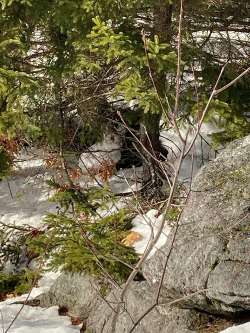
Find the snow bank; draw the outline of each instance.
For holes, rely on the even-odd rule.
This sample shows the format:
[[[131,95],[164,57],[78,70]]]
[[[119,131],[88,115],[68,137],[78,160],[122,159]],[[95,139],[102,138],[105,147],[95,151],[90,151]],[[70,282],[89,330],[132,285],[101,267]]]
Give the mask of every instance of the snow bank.
[[[142,184],[142,174],[143,172],[142,167],[123,169],[116,172],[116,163],[121,159],[121,150],[120,152],[121,145],[119,136],[115,135],[107,135],[101,143],[97,143],[91,146],[88,151],[81,154],[79,161],[79,166],[81,169],[83,174],[79,181],[79,185],[82,187],[101,186],[105,183],[109,185],[111,191],[116,194],[123,194],[140,191]]]
[[[209,37],[209,41],[205,46],[205,50],[212,53],[217,52],[221,60],[226,60],[227,58],[228,46],[229,40],[232,49],[236,49],[238,54],[239,52],[245,57],[250,57],[246,51],[248,49],[244,47],[245,43],[248,42],[249,38],[248,33],[244,32],[231,31],[225,30],[225,31],[216,32],[216,31],[212,32],[208,31],[198,31],[192,33],[197,42],[201,43]]]
[[[119,136],[115,135],[106,135],[102,142],[94,144],[89,148],[87,152],[82,153],[79,160],[79,166],[84,174],[88,174],[88,172],[93,170],[97,171],[101,170],[106,163],[115,164],[120,160],[121,156],[120,147],[121,145]]]
[[[55,205],[48,201],[51,194],[50,190],[45,181],[47,176],[41,175],[23,177],[21,176],[15,176],[7,181],[5,180],[0,182],[0,221],[8,225],[12,224],[19,225],[29,225],[34,227],[38,227],[47,213],[55,211]]]
[[[24,306],[20,314],[9,331],[11,333],[49,333],[70,333],[79,332],[79,326],[72,326],[68,317],[62,317],[58,315],[58,307],[54,306],[46,309],[39,307]],[[0,307],[1,325],[3,332],[7,329],[14,318],[22,306],[22,304],[13,304],[16,302],[25,301],[27,297],[27,294],[9,299],[0,303]],[[45,274],[43,278],[38,283],[38,288],[33,288],[28,300],[30,300],[43,293],[49,290],[50,286],[53,284],[60,273],[49,272]]]
[[[140,234],[141,238],[133,244],[133,246],[137,254],[142,255],[145,251],[150,242],[155,236],[160,227],[164,217],[163,215],[159,215],[158,211],[154,209],[150,209],[146,214],[141,214],[136,216],[132,221],[133,227],[131,231]],[[162,232],[157,242],[151,251],[149,257],[150,257],[160,248],[165,244],[168,236],[171,230],[170,226],[166,224],[164,227]]]
[[[191,179],[191,175],[194,176],[202,165],[210,160],[215,158],[215,152],[211,145],[211,134],[219,131],[219,129],[208,123],[203,123],[200,130],[200,135],[198,135],[194,145],[187,156],[183,161],[179,176],[179,180],[184,181]],[[168,151],[168,161],[172,163],[176,167],[177,160],[180,155],[182,148],[183,144],[177,133],[175,129],[170,129],[168,130],[163,130],[161,133],[161,141],[163,145]],[[187,143],[186,148],[191,143],[196,133],[195,127],[189,134],[187,138]],[[180,132],[183,138],[187,136],[188,127],[180,127]]]
[[[35,150],[31,148],[29,151],[21,151],[17,157],[16,161],[15,159],[14,169],[17,173],[18,171],[24,174],[24,170],[25,172],[30,174],[35,172],[37,173],[41,173],[41,171],[45,169],[44,157],[44,153],[40,150]]]
[[[248,322],[246,323],[241,325],[230,327],[220,332],[221,333],[249,333],[250,331],[250,322]]]
[[[136,192],[140,190],[142,186],[143,167],[138,167],[136,168],[131,168],[120,170],[113,176],[109,179],[109,185],[112,192],[116,194],[119,193],[123,193],[123,194],[127,193]]]
[[[38,281],[38,286],[37,288],[33,288],[32,293],[33,291],[32,296],[35,297],[43,293],[47,292],[54,283],[59,276],[60,276],[61,272],[57,271],[59,272],[46,272],[42,278]],[[33,295],[36,293],[36,296]]]
[[[101,143],[97,143],[90,147],[88,152],[82,153],[79,160],[79,166],[83,173],[82,181],[80,181],[80,186],[91,186],[102,185],[103,181],[100,175],[105,169],[110,169],[110,174],[107,178],[112,192],[116,193],[129,193],[140,190],[142,186],[142,167],[120,170],[115,174],[115,166],[121,157],[120,147],[121,148],[119,136],[115,135],[107,135]],[[179,181],[189,181],[191,177],[195,176],[200,167],[206,162],[215,158],[215,152],[211,145],[211,135],[221,130],[209,123],[202,123],[200,133],[197,138],[193,147],[183,161],[179,176]],[[179,158],[182,148],[182,142],[174,128],[162,130],[160,139],[163,145],[168,151],[168,161],[176,167],[178,156]],[[194,127],[190,132],[187,138],[187,148],[192,141],[197,130]],[[184,139],[187,133],[188,127],[182,126],[179,131]]]
[[[58,308],[55,306],[47,309],[36,307],[24,306],[20,314],[9,331],[7,332],[11,333],[74,333],[79,332],[79,326],[73,326],[71,325],[69,317],[63,317],[58,315]],[[1,321],[1,325],[3,332],[8,328],[11,322],[15,317],[22,305],[18,304],[9,304],[5,302],[0,303]],[[15,299],[11,299],[11,302],[15,301]]]
[[[18,160],[15,165],[14,174],[12,177],[6,180],[0,181],[0,222],[5,225],[10,226],[30,226],[38,229],[42,224],[43,218],[50,212],[55,212],[56,208],[56,204],[48,201],[52,193],[49,187],[46,183],[46,180],[49,179],[49,175],[45,173],[44,162],[40,157],[25,153],[18,156]],[[9,261],[5,263],[5,272],[12,272],[16,267]],[[0,223],[0,228],[4,227]],[[22,261],[20,258],[20,265]]]
[[[119,200],[115,201],[111,201],[107,202],[105,209],[102,209],[98,208],[97,211],[97,216],[100,217],[107,217],[114,214],[118,213],[121,209],[128,207],[131,202],[132,197],[121,197]]]

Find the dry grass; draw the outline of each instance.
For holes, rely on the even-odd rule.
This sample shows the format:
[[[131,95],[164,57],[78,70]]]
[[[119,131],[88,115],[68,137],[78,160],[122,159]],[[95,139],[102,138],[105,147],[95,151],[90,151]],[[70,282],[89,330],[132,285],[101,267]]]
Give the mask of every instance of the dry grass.
[[[199,329],[198,330],[199,333],[217,333],[231,326],[233,326],[234,322],[231,320],[224,319],[218,318],[220,319],[216,319],[210,322],[205,326],[204,326]]]

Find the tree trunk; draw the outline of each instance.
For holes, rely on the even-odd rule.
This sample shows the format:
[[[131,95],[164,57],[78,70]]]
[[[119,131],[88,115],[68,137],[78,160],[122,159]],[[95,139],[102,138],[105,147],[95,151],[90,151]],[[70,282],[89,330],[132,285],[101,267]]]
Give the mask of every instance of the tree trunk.
[[[160,157],[161,150],[162,150],[160,142],[160,122],[162,114],[162,110],[159,103],[159,111],[157,114],[147,113],[143,115],[141,126],[140,137],[141,142],[145,148],[143,153],[144,159],[143,163],[144,171],[144,181],[147,182],[156,176],[157,163],[156,159]],[[165,42],[169,43],[171,39],[172,33],[171,25],[173,6],[161,0],[156,0],[154,11],[154,25],[151,33],[158,36],[161,43]],[[156,69],[152,68],[151,67],[154,84],[156,88],[160,98],[163,98],[165,93],[165,87],[166,73],[157,73]],[[144,152],[147,150],[149,153]]]
[[[144,176],[143,174],[144,183],[146,183],[151,180],[151,182],[156,174],[157,159],[159,158],[161,147],[159,138],[160,132],[160,123],[161,113],[153,114],[148,113],[143,115],[143,120],[140,127],[140,140],[143,146],[144,147],[142,151],[143,159],[143,166]]]
[[[154,24],[152,32],[154,35],[158,35],[160,42],[164,42],[168,43],[171,41],[172,35],[172,26],[171,28],[172,19],[173,5],[171,4],[167,4],[166,1],[160,0],[156,0],[155,6],[154,9]]]

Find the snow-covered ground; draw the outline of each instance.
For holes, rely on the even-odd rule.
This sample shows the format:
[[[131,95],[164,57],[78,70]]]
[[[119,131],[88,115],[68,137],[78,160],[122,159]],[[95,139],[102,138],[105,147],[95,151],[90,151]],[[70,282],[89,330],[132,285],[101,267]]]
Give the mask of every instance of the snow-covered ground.
[[[109,179],[108,183],[112,192],[116,194],[122,193],[124,194],[126,193],[137,192],[142,188],[142,184],[143,168],[141,167],[134,167],[136,168],[121,169],[113,176]]]
[[[115,201],[110,200],[112,201],[107,202],[104,208],[98,208],[97,211],[97,216],[99,217],[103,217],[103,218],[117,213],[122,209],[128,207],[130,207],[131,203],[131,197],[121,197],[121,198]]]
[[[79,164],[84,176],[81,182],[81,186],[91,185],[103,185],[103,180],[100,176],[104,170],[110,169],[110,176],[106,182],[114,193],[126,193],[135,192],[141,189],[142,185],[142,167],[122,170],[116,172],[115,167],[121,156],[120,148],[121,148],[119,137],[115,135],[106,135],[102,142],[95,144],[89,148],[87,152],[82,153],[79,160]],[[200,128],[200,132],[196,139],[192,149],[183,161],[179,175],[179,180],[184,182],[192,179],[201,167],[207,162],[215,158],[216,154],[211,145],[211,134],[215,133],[222,130],[210,123],[203,123]],[[162,129],[160,138],[162,145],[167,148],[168,152],[167,161],[176,167],[182,148],[183,143],[180,138],[175,129]],[[196,131],[195,127],[190,130],[187,137],[188,126],[181,125],[180,132],[183,139],[187,139],[186,150],[192,141],[195,135]]]
[[[142,167],[132,168],[116,171],[116,165],[121,157],[121,145],[119,137],[116,135],[106,135],[102,142],[92,145],[87,152],[82,153],[79,159],[79,166],[81,169],[83,174],[79,182],[82,187],[96,186],[100,186],[105,184],[109,186],[111,191],[115,194],[126,194],[139,191],[142,186]]]
[[[79,166],[84,174],[88,175],[92,170],[97,172],[103,168],[105,162],[109,164],[116,164],[120,160],[121,156],[120,147],[121,147],[120,138],[116,135],[106,135],[102,142],[94,144],[90,147],[87,152],[82,153],[79,160]]]
[[[221,333],[249,333],[250,331],[250,322],[248,322],[237,326],[233,326],[226,329],[220,332]]]
[[[28,295],[26,294],[21,296],[7,299],[6,301],[0,302],[0,330],[4,333],[8,328],[22,307],[22,309],[20,313],[9,330],[7,331],[10,333],[74,333],[78,332],[79,333],[80,327],[72,325],[69,317],[63,317],[58,315],[58,307],[54,306],[49,308],[34,307],[20,304],[13,304],[16,302],[25,301]],[[38,288],[33,288],[33,289],[28,299],[30,300],[44,292],[46,292],[58,276],[58,273],[48,273],[38,282]]]
[[[38,227],[47,213],[55,211],[55,204],[48,201],[49,197],[51,196],[51,192],[46,182],[49,177],[44,170],[43,160],[40,158],[25,154],[21,154],[15,166],[15,172],[12,177],[0,182],[0,222],[4,223],[8,225],[12,224],[19,225],[29,225],[34,227]]]
[[[44,216],[49,212],[55,212],[56,208],[55,204],[48,201],[52,194],[46,182],[50,177],[46,170],[42,156],[31,154],[21,153],[15,165],[15,171],[12,177],[0,182],[0,222],[8,225],[40,227]],[[38,307],[33,307],[25,305],[12,326],[8,332],[13,333],[70,333],[79,332],[79,326],[72,326],[68,317],[63,317],[59,316],[57,307],[53,307],[46,309]],[[141,174],[141,169],[119,171],[117,174],[110,178],[110,186],[112,190],[123,193],[131,191],[130,187],[135,190],[139,187],[139,178]],[[23,295],[18,297],[8,299],[0,303],[0,327],[4,333],[23,305],[13,303],[26,300],[27,295]],[[34,288],[29,296],[29,300],[48,290],[55,279],[57,275],[53,273],[47,273],[39,282],[38,288]],[[106,216],[116,212],[128,205],[130,198],[123,197],[119,201],[107,203],[107,207],[105,211],[97,211],[102,216]],[[92,163],[89,155],[85,157],[89,166],[93,167],[94,160],[97,161],[93,156]],[[112,158],[119,157],[120,151],[116,151],[115,155],[110,155]],[[110,154],[110,146],[104,146],[108,150],[107,154]],[[100,144],[97,148],[103,149],[103,145]],[[102,152],[102,157],[107,156]]]
[[[0,221],[6,224],[25,225],[29,225],[37,228],[40,225],[43,218],[47,213],[55,211],[55,205],[48,201],[51,192],[45,182],[45,175],[39,174],[35,176],[26,176],[28,177],[18,176],[12,177],[11,179],[5,180],[0,183]]]
[[[55,204],[48,202],[51,193],[46,181],[49,177],[46,172],[43,160],[39,157],[30,159],[29,156],[22,156],[21,160],[16,165],[16,170],[14,176],[0,183],[0,221],[5,224],[26,225],[38,227],[47,213],[56,211]],[[59,316],[57,307],[51,307],[47,309],[25,305],[9,331],[11,333],[70,333],[79,332],[80,326],[72,326],[68,317]],[[154,238],[162,223],[163,217],[157,210],[152,209],[147,212],[139,214],[132,220],[131,239],[131,245],[139,255],[143,254],[150,242]],[[103,160],[109,160],[117,163],[120,157],[120,147],[117,139],[112,144],[112,137],[93,147],[92,152],[82,153],[79,165],[84,172],[88,173],[88,168],[93,169],[101,168]],[[141,188],[142,168],[133,168],[116,171],[109,177],[106,183],[114,193],[125,193],[136,192]],[[22,305],[13,303],[26,300],[27,294],[19,297],[12,298],[0,303],[0,316],[2,331],[5,332]],[[170,157],[174,162],[180,151],[181,144],[177,135],[173,132],[162,132],[162,143],[170,149]],[[214,157],[209,145],[205,146],[198,138],[194,152],[196,159],[194,167],[194,173],[197,171],[202,161]],[[114,213],[127,206],[133,205],[133,195],[129,197],[122,197],[116,202],[108,202],[106,209],[98,212],[100,216],[106,216]],[[57,276],[53,273],[47,273],[39,282],[38,288],[33,288],[29,300],[48,290]],[[151,252],[150,257],[166,242],[171,227],[166,224],[157,242]],[[220,333],[245,333],[250,332],[250,322],[242,325],[229,328]],[[189,155],[183,163],[181,175],[182,180],[190,177],[191,159]],[[204,134],[209,143],[208,127]],[[98,181],[104,183],[99,177]],[[191,141],[192,135],[188,140]]]
[[[43,218],[47,213],[55,211],[55,205],[47,201],[51,193],[46,181],[49,177],[44,171],[43,159],[26,154],[22,154],[15,166],[15,171],[13,177],[0,182],[0,222],[9,225],[27,225],[37,227],[41,225]],[[70,333],[79,332],[79,327],[72,326],[68,317],[63,317],[59,316],[57,307],[45,309],[38,307],[24,306],[13,325],[8,332],[13,333]],[[0,303],[0,331],[4,333],[22,306],[21,304],[13,304],[13,303],[26,300],[27,295],[23,295],[18,297],[8,299]],[[34,288],[29,296],[29,300],[48,290],[59,274],[52,273],[47,273],[38,283],[38,288]]]
[[[195,176],[199,169],[207,162],[215,158],[215,152],[211,145],[211,134],[219,131],[220,130],[211,124],[207,123],[202,123],[200,130],[200,134],[198,135],[192,148],[184,160],[183,160],[179,175],[179,181],[188,181]],[[179,157],[181,153],[183,144],[180,138],[175,129],[162,130],[160,138],[163,146],[167,148],[168,152],[168,161],[175,166],[177,165]],[[196,128],[192,128],[192,129],[187,136],[188,127],[182,126],[180,129],[180,133],[183,139],[187,138],[186,151],[194,137],[196,132]]]
[[[13,325],[8,332],[11,333],[75,333],[80,331],[80,326],[73,326],[70,321],[69,317],[63,317],[58,315],[58,308],[54,306],[47,309],[36,307],[25,306],[16,320]],[[8,327],[18,311],[22,305],[8,305],[3,301],[0,305],[1,316],[2,318],[1,322],[2,332],[5,332]],[[13,301],[14,299],[10,300]]]
[[[134,218],[132,222],[133,226],[132,231],[138,234],[139,238],[138,240],[134,242],[133,246],[135,250],[139,255],[143,254],[149,245],[152,239],[154,239],[163,221],[164,215],[159,215],[159,211],[154,209],[150,209],[147,213],[138,215]],[[151,251],[149,257],[150,257],[160,248],[164,245],[167,239],[168,235],[172,228],[166,224],[165,225],[162,232],[157,242]]]

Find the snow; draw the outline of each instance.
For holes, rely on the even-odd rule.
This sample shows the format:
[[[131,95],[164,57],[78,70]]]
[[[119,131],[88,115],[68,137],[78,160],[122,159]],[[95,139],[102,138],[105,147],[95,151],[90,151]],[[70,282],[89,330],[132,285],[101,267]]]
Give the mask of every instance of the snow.
[[[229,48],[224,46],[230,42],[231,48],[234,47],[237,49],[237,53],[240,52],[243,57],[248,57],[247,48],[246,46],[249,38],[248,33],[243,32],[229,31],[228,30],[224,31],[216,32],[204,31],[193,32],[193,36],[197,42],[201,43],[209,37],[209,41],[205,47],[206,51],[216,51],[220,57],[226,56]],[[226,52],[223,54],[224,50]]]
[[[111,163],[115,164],[119,161],[121,157],[120,146],[120,140],[119,136],[110,134],[105,136],[102,142],[92,145],[88,150],[88,151],[81,154],[79,162],[79,166],[82,170],[83,173],[88,174],[88,172],[94,170],[98,171],[102,169],[105,163]]]
[[[119,136],[110,134],[105,136],[102,142],[92,145],[87,152],[82,153],[79,160],[79,167],[81,168],[83,175],[80,180],[79,183],[81,187],[101,186],[105,183],[109,186],[111,191],[115,194],[126,194],[139,191],[142,186],[142,177],[143,171],[142,167],[122,169],[117,172],[115,167],[117,162],[121,159],[121,153],[120,149],[121,145]],[[106,169],[110,169],[110,174],[106,181],[99,175]]]
[[[120,198],[120,199],[115,201],[111,201],[107,202],[105,209],[102,209],[98,208],[97,211],[97,216],[100,217],[104,218],[117,213],[122,209],[128,207],[128,206],[131,202],[131,197],[126,198],[124,197],[125,198]]]
[[[215,152],[211,146],[211,134],[219,131],[220,130],[211,124],[207,123],[202,123],[200,130],[200,135],[198,135],[193,147],[182,163],[179,175],[179,180],[184,181],[188,180],[195,175],[202,165],[215,157]],[[166,147],[168,151],[168,161],[174,165],[172,166],[176,166],[179,157],[181,152],[183,143],[180,138],[175,129],[172,128],[167,130],[163,130],[161,133],[161,141],[164,147]],[[194,127],[189,133],[187,139],[186,150],[194,138],[196,131]],[[180,132],[183,138],[187,136],[188,127],[183,126],[180,128]]]
[[[25,170],[29,172],[33,170],[37,170],[38,172],[44,169],[44,159],[37,155],[38,154],[34,155],[34,152],[30,151],[31,152],[27,152],[23,151],[23,153],[22,151],[15,162],[14,169],[14,170],[19,171],[23,171]],[[37,153],[39,152],[38,150]]]
[[[69,317],[63,317],[58,315],[58,308],[55,306],[46,309],[37,307],[24,306],[20,314],[15,322],[8,332],[11,333],[49,333],[74,333],[79,332],[79,326],[75,326],[71,325]],[[6,302],[2,302],[0,305],[0,311],[2,319],[1,324],[4,333],[7,328],[8,328],[11,322],[15,317],[18,312],[22,306],[21,304],[6,304]],[[16,301],[15,299],[11,299],[11,302]]]
[[[42,158],[39,154],[35,157],[23,154],[17,161],[14,176],[0,183],[0,221],[6,224],[25,225],[40,227],[44,216],[49,212],[54,212],[56,208],[54,203],[50,203],[48,200],[52,194],[46,182],[49,177]],[[9,333],[48,333],[68,333],[79,332],[79,326],[72,326],[68,317],[59,317],[57,307],[45,308],[24,306]],[[119,137],[110,135],[105,137],[103,141],[90,147],[88,152],[81,154],[79,165],[83,172],[83,181],[88,183],[89,171],[99,171],[105,166],[105,162],[117,163],[121,157]],[[140,235],[132,245],[138,255],[142,255],[145,251],[161,226],[164,218],[157,209],[152,209],[147,212],[139,214],[133,219],[131,232]],[[114,194],[120,193],[127,194],[141,190],[143,169],[139,167],[120,170],[107,179],[106,183]],[[16,298],[8,299],[0,304],[0,313],[2,324],[6,329],[19,310],[21,305],[11,303],[26,300],[27,294]],[[180,153],[181,142],[175,132],[170,130],[162,132],[162,143],[173,150],[169,153],[171,161],[175,162],[177,157]],[[107,208],[96,211],[103,217],[117,212],[121,209],[133,204],[133,196],[128,197],[122,197],[115,201],[107,202]],[[55,279],[58,275],[54,273],[47,273],[39,282],[38,287],[33,289],[29,300],[48,290]],[[165,223],[160,236],[150,253],[149,258],[166,243],[171,227]],[[195,155],[199,163],[203,159],[202,154],[210,154],[210,147],[200,147],[201,143],[198,139],[195,148]],[[187,171],[190,166],[190,155],[184,162],[181,177],[184,179],[188,177]],[[99,177],[98,182],[92,178],[91,183],[104,185],[104,181]],[[182,129],[182,134],[185,135],[185,129]],[[192,141],[192,135],[188,140]],[[231,331],[224,331],[230,333]]]
[[[107,182],[112,192],[116,194],[121,193],[127,193],[136,192],[140,190],[142,186],[141,180],[143,171],[142,167],[125,169],[116,172],[115,167],[121,156],[120,148],[121,146],[119,136],[110,134],[105,136],[102,142],[92,145],[87,152],[82,153],[79,160],[79,165],[84,175],[80,183],[81,186],[99,186],[104,184],[99,174],[106,168],[111,168],[111,176]],[[184,182],[190,180],[197,172],[204,163],[215,158],[216,153],[211,146],[211,134],[222,131],[211,123],[203,123],[200,129],[200,133],[197,138],[193,147],[183,161],[179,175],[179,180]],[[181,152],[183,144],[175,129],[172,128],[161,131],[161,135],[160,139],[162,143],[168,150],[168,160],[175,168]],[[195,127],[190,130],[187,139],[186,149],[192,141],[196,132]],[[180,126],[180,132],[183,138],[186,138],[188,126]]]
[[[13,177],[7,181],[5,180],[0,183],[0,221],[6,224],[25,225],[29,225],[35,227],[39,227],[45,215],[49,212],[53,212],[55,209],[55,204],[48,202],[50,196],[50,192],[43,175],[38,175],[36,176],[18,177]]]
[[[220,332],[221,333],[249,333],[250,331],[250,322],[248,322],[241,325],[235,326],[233,326],[228,328]]]
[[[47,292],[55,281],[59,276],[61,274],[58,270],[57,272],[49,272],[45,273],[43,277],[38,281],[38,288],[33,288],[33,292],[35,292],[39,294],[37,295]]]
[[[136,168],[132,168],[122,169],[117,172],[116,175],[112,176],[109,180],[109,185],[112,192],[116,194],[119,193],[123,193],[123,194],[127,193],[136,192],[140,190],[142,186],[143,167],[138,167]]]
[[[159,214],[158,210],[152,209],[145,214],[140,214],[135,217],[132,222],[133,226],[132,231],[137,233],[141,235],[141,239],[135,242],[133,246],[137,254],[141,255],[144,253],[150,242],[156,235],[157,232],[163,221],[164,216]],[[166,243],[169,232],[170,234],[171,228],[169,225],[165,224],[162,232],[157,242],[151,251],[148,257],[150,257],[160,248]]]
[[[33,307],[25,305],[18,316],[13,325],[8,332],[11,333],[49,333],[79,333],[79,326],[72,326],[69,317],[63,317],[58,315],[58,307],[54,306],[49,308]],[[0,324],[4,333],[22,306],[22,304],[12,304],[16,302],[25,301],[28,295],[27,294],[9,299],[0,303]],[[49,272],[45,274],[43,278],[38,283],[38,288],[33,288],[28,300],[30,300],[47,291],[54,282],[60,273]]]
[[[21,226],[39,228],[42,224],[43,218],[50,212],[55,212],[56,208],[55,204],[48,201],[52,193],[45,181],[51,177],[45,172],[45,168],[43,160],[39,154],[33,154],[34,152],[30,151],[29,153],[23,152],[18,156],[18,159],[15,165],[13,176],[0,182],[0,222],[2,225],[13,226]],[[12,272],[23,267],[27,262],[26,257],[25,260],[20,259],[18,266],[13,265],[10,261],[5,262],[4,272]],[[29,266],[30,268],[33,263],[31,262]],[[16,242],[14,238],[12,242]],[[0,223],[0,228],[2,227]]]
[[[49,187],[46,183],[46,180],[49,179],[49,175],[45,173],[43,161],[39,156],[35,157],[31,154],[22,153],[18,158],[18,160],[15,164],[15,168],[14,175],[8,179],[0,182],[0,222],[10,225],[10,224],[21,225],[29,225],[35,227],[39,227],[43,219],[48,212],[55,212],[55,204],[48,201],[52,193]]]
[[[29,225],[38,228],[41,224],[44,216],[49,212],[54,212],[56,208],[54,204],[49,202],[48,200],[52,194],[45,181],[51,177],[46,171],[43,158],[38,154],[37,156],[27,153],[22,153],[18,158],[15,167],[14,175],[9,179],[0,182],[0,221],[7,225]],[[57,307],[51,307],[47,309],[25,305],[17,319],[9,331],[11,333],[60,333],[70,333],[79,332],[79,326],[72,326],[68,317],[59,316]],[[95,145],[96,152],[90,155],[84,156],[87,167],[100,167],[99,159],[105,159],[109,158],[115,163],[120,159],[120,147],[117,140],[114,142],[110,138],[106,138],[103,143]],[[139,168],[132,169],[120,170],[114,177],[110,179],[110,187],[115,191],[123,193],[131,192],[130,186],[135,190],[138,188],[142,170]],[[25,301],[28,295],[21,296],[9,299],[0,303],[0,309],[1,325],[4,332],[9,326],[11,322],[22,306],[22,304],[12,304],[21,301]],[[59,273],[50,272],[45,274],[43,278],[38,282],[38,287],[33,289],[29,297],[29,300],[47,291],[58,276]],[[107,216],[117,212],[122,208],[126,207],[132,199],[123,197],[114,202],[108,202],[106,209],[98,212],[101,216]],[[7,271],[13,271],[13,267],[6,267]]]
[[[0,221],[8,225],[12,224],[19,225],[30,225],[36,227],[40,226],[43,218],[48,211],[53,211],[55,206],[47,201],[50,194],[49,189],[45,182],[46,175],[40,173],[33,176],[27,176],[28,173],[33,173],[34,169],[42,165],[41,160],[27,161],[26,159],[19,163],[16,169],[21,172],[7,181],[0,182]],[[47,309],[36,307],[24,306],[20,314],[8,332],[13,333],[70,333],[79,332],[79,326],[72,326],[68,317],[63,317],[59,316],[57,307],[52,307]],[[13,303],[26,300],[28,295],[23,295],[18,297],[8,299],[0,303],[0,323],[3,333],[7,329],[14,318],[22,306],[21,304],[13,304]],[[29,299],[33,298],[48,290],[60,273],[47,272],[38,283],[38,287],[32,289]],[[13,197],[11,197],[9,186]]]
[[[31,150],[29,153],[23,152],[19,155],[15,164],[14,175],[8,179],[0,182],[0,222],[10,225],[29,225],[33,227],[39,227],[45,215],[49,212],[55,212],[55,204],[47,201],[52,193],[49,187],[46,183],[46,180],[49,179],[49,175],[45,171],[44,163],[42,153],[38,149],[35,153]]]

